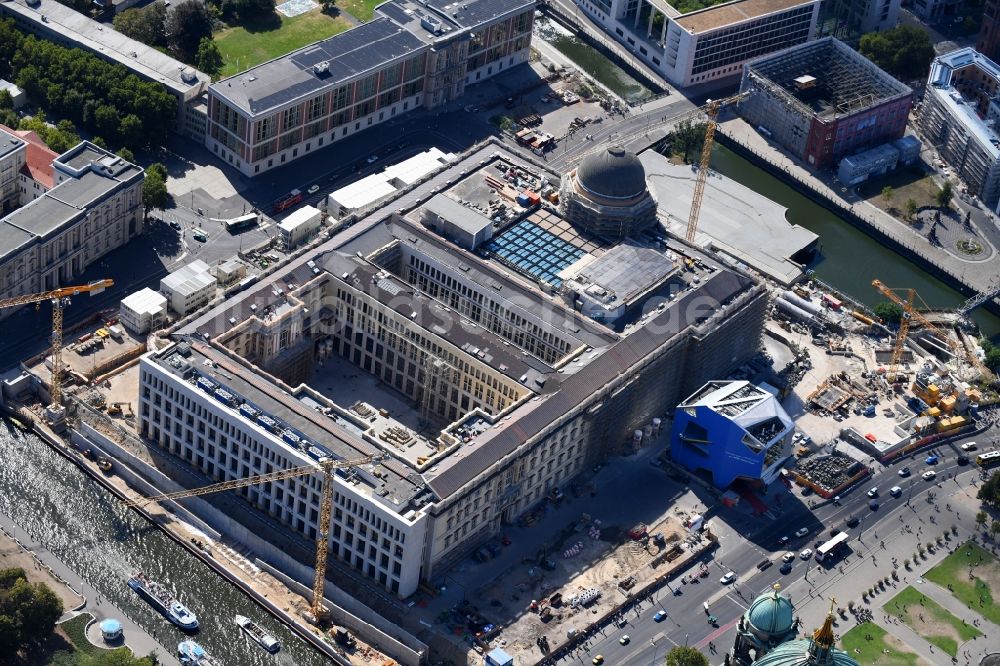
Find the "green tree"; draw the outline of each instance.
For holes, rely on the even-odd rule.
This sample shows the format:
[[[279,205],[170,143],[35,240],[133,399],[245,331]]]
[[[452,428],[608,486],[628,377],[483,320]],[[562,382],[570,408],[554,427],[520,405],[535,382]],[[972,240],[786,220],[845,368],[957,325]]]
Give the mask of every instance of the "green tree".
[[[904,25],[886,31],[869,33],[861,36],[859,52],[891,75],[904,80],[923,79],[927,75],[931,61],[935,54],[933,45],[927,32],[918,27]]]
[[[30,643],[41,642],[47,638],[53,630],[56,622],[63,613],[63,603],[50,588],[43,584],[29,585],[26,580],[20,579],[31,591],[30,601],[21,608],[20,614],[22,626],[22,642]]]
[[[882,301],[874,306],[873,311],[878,318],[885,324],[898,325],[902,319],[903,309],[900,305],[890,301]]]
[[[978,526],[982,527],[986,523],[987,519],[987,514],[983,511],[979,511],[976,515],[975,520]],[[981,487],[979,495],[981,495],[983,490]],[[994,478],[998,475],[995,472],[993,476]],[[980,499],[984,499],[981,496]]]
[[[700,160],[702,149],[704,145],[705,133],[708,123],[693,123],[689,121],[684,121],[678,125],[669,137],[671,153],[689,163]]]
[[[185,0],[174,6],[167,16],[166,25],[167,44],[170,50],[182,61],[192,63],[197,53],[199,45],[203,38],[211,38],[213,30],[213,20],[206,5],[199,0]]]
[[[984,362],[985,366],[996,373],[1000,369],[1000,347],[995,346],[989,339],[983,338],[980,341],[980,345],[984,353]]]
[[[1000,470],[993,473],[990,477],[980,488],[976,497],[986,505],[995,508],[1000,508]],[[981,526],[985,523],[986,517],[986,513],[981,511],[976,515],[977,523]],[[978,520],[982,515],[982,521]]]
[[[224,64],[224,61],[217,45],[211,37],[207,37],[200,40],[195,60],[195,66],[201,71],[213,77],[217,76]]]
[[[153,209],[163,209],[169,201],[169,194],[166,187],[166,169],[161,163],[153,163],[146,171],[145,178],[142,189],[143,204],[147,212]]]
[[[115,29],[129,37],[148,45],[156,47],[166,46],[166,26],[167,8],[164,2],[157,1],[145,7],[128,9],[116,15],[112,21]]]
[[[936,202],[940,208],[948,208],[953,197],[953,189],[950,181],[946,180],[943,185],[938,191],[935,196]]]
[[[580,83],[577,87],[576,91],[579,96],[585,99],[590,99],[593,95],[593,91],[591,87],[585,83]]]
[[[894,190],[891,186],[887,185],[881,190],[881,196],[884,202],[888,206],[893,198]]]
[[[5,90],[0,90],[0,110],[13,110],[14,104],[13,98],[8,90],[4,89]]]
[[[142,122],[135,114],[128,114],[120,120],[117,130],[118,137],[123,146],[129,149],[138,149],[144,145],[144,141]]]
[[[320,4],[323,12],[328,13],[332,13],[336,8],[336,0],[320,0]]]
[[[917,202],[912,198],[908,198],[904,204],[903,214],[906,221],[911,222],[917,213],[918,209]]]
[[[665,661],[665,666],[709,666],[709,661],[701,652],[694,648],[685,646],[676,646],[667,653]]]
[[[127,148],[123,147],[116,152],[117,155],[128,162],[135,163],[135,158],[133,152]]]

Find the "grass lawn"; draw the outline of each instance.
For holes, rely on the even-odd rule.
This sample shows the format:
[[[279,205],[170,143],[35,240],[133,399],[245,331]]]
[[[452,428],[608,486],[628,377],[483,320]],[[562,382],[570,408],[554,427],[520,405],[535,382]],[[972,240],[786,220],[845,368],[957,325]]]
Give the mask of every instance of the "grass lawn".
[[[386,0],[342,0],[337,3],[337,7],[353,16],[359,20],[366,22],[372,19],[374,8]]]
[[[907,200],[913,198],[918,207],[936,206],[935,196],[939,189],[930,177],[924,174],[923,170],[916,168],[901,168],[882,176],[873,178],[858,187],[858,193],[870,203],[884,210],[891,208],[901,210]],[[893,196],[887,205],[881,195],[882,189],[887,186],[893,187]]]
[[[911,627],[918,634],[953,657],[957,655],[959,644],[983,634],[971,625],[965,624],[940,605],[911,586],[908,586],[886,604],[884,610],[898,617]]]
[[[296,17],[287,18],[275,13],[274,17],[263,25],[250,25],[227,28],[216,34],[215,39],[225,63],[219,77],[230,76],[314,42],[342,32],[351,26],[344,18],[325,15],[318,8]]]
[[[57,626],[66,634],[66,635],[77,651],[89,654],[95,654],[105,651],[101,648],[95,646],[87,640],[85,632],[87,624],[91,621],[92,617],[90,614],[83,613]]]
[[[919,656],[913,653],[902,649],[902,643],[877,624],[870,623],[864,623],[854,627],[840,638],[841,647],[852,658],[860,664],[878,664],[882,666],[914,666],[921,662]],[[873,640],[866,640],[866,635],[870,635]],[[882,651],[889,650],[888,654]]]
[[[994,623],[1000,624],[1000,609],[994,603],[994,598],[1000,598],[1000,561],[993,555],[974,542],[969,542],[959,548],[927,573],[925,577],[943,587],[951,586],[951,593],[972,610]]]

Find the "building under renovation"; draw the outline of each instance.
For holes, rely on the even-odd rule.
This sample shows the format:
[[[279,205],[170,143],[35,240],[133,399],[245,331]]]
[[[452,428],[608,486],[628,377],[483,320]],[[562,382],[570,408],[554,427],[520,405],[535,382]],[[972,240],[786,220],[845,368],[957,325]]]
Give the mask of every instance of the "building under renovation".
[[[146,439],[204,474],[222,480],[297,466],[316,465],[316,472],[245,491],[246,500],[304,538],[316,537],[322,460],[386,457],[336,476],[330,555],[401,597],[413,593],[420,582],[439,580],[448,568],[610,452],[632,446],[635,437],[711,377],[724,376],[756,354],[767,306],[767,290],[754,278],[684,244],[647,232],[621,243],[592,238],[540,203],[521,205],[507,178],[523,184],[558,183],[558,176],[489,145],[448,168],[451,185],[442,190],[431,182],[418,187],[419,201],[406,210],[394,204],[358,223],[351,239],[335,238],[194,320],[183,330],[189,341],[145,355],[141,362],[139,430]],[[490,238],[469,235],[460,246],[450,239],[470,210],[496,221]],[[441,206],[440,195],[457,205]]]
[[[831,36],[757,59],[745,65],[740,91],[750,94],[738,105],[739,113],[762,134],[772,139],[813,168],[833,166],[843,157],[903,137],[912,103],[912,90],[889,75],[847,45]]]

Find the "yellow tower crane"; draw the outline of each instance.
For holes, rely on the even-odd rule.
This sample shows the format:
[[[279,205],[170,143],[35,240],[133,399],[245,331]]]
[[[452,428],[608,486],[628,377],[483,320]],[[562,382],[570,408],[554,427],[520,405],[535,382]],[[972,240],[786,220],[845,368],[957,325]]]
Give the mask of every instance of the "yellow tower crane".
[[[953,354],[957,356],[960,352],[958,342],[953,339],[943,330],[928,319],[914,307],[914,300],[918,297],[914,289],[906,289],[907,295],[906,299],[901,298],[893,289],[886,286],[878,279],[872,281],[872,286],[894,303],[902,307],[903,313],[891,356],[889,371],[890,378],[894,380],[905,342],[911,324],[915,322],[924,327],[949,346]],[[978,365],[973,361],[973,367]]]
[[[317,623],[324,617],[325,611],[323,604],[328,553],[333,490],[332,471],[336,469],[351,468],[383,460],[387,457],[385,453],[358,459],[341,461],[329,460],[322,460],[318,463],[324,473],[320,503],[320,517],[316,548],[315,571],[310,609],[314,619]],[[151,503],[158,503],[198,496],[296,477],[308,475],[317,472],[316,465],[307,465],[218,483],[192,489],[131,500],[131,504],[138,507]]]
[[[709,100],[707,104],[699,108],[698,112],[704,112],[707,117],[707,123],[698,172],[696,178],[685,238],[689,242],[693,242],[697,231],[699,216],[707,178],[717,125],[718,114],[723,106],[738,102],[751,93],[747,91],[719,100]]]
[[[85,293],[93,295],[99,293],[114,284],[113,280],[106,279],[93,282],[86,285],[59,288],[51,291],[14,297],[0,300],[0,309],[34,303],[38,304],[47,300],[51,301],[53,310],[52,317],[51,350],[52,368],[51,366],[50,404],[53,412],[61,406],[61,396],[62,362],[61,357],[63,326],[63,308],[70,304],[70,297]]]

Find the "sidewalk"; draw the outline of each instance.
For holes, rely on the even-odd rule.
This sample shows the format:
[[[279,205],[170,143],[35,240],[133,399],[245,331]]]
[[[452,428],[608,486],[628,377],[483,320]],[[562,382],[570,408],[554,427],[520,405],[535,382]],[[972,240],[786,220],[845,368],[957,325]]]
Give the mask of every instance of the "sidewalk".
[[[141,657],[155,653],[160,664],[167,666],[179,666],[179,661],[173,656],[174,651],[161,645],[126,615],[123,611],[101,596],[99,592],[66,565],[23,529],[15,525],[9,517],[0,512],[0,525],[8,532],[12,534],[46,566],[50,568],[56,576],[66,581],[73,589],[84,597],[84,604],[71,614],[64,614],[62,620],[69,619],[80,612],[91,613],[97,621],[110,617],[119,620],[122,624],[126,644],[136,656]]]
[[[924,579],[922,583],[917,586],[920,591],[960,619],[971,625],[978,621],[977,628],[985,634],[985,636],[968,641],[959,646],[959,656],[961,656],[964,650],[973,650],[975,655],[983,651],[992,652],[1000,652],[1000,628],[971,609],[950,593],[947,589]]]

